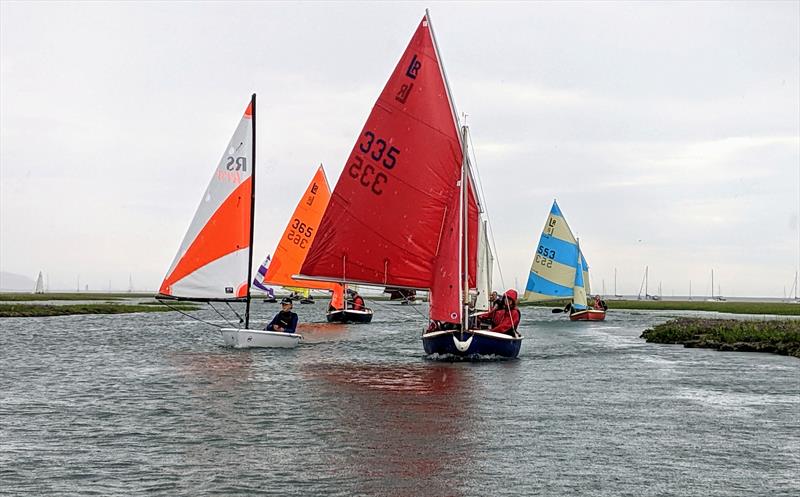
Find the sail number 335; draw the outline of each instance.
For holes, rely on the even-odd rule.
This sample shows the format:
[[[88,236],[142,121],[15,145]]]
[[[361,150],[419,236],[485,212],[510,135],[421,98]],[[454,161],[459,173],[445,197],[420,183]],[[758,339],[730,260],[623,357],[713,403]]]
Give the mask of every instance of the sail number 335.
[[[377,137],[373,131],[365,131],[357,149],[363,153],[364,157],[356,155],[349,166],[348,173],[352,178],[357,180],[363,187],[370,189],[373,194],[379,195],[383,194],[383,187],[388,181],[388,176],[379,169],[390,170],[395,167],[400,151],[397,147],[389,145],[385,138]],[[367,162],[370,158],[374,163]]]

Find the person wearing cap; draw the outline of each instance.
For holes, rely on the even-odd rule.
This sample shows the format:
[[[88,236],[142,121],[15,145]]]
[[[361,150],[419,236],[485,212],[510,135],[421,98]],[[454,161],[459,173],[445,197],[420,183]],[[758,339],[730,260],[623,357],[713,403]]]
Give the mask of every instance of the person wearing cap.
[[[355,291],[351,289],[347,290],[349,308],[356,310],[363,310],[365,306],[364,299]]]
[[[491,323],[490,331],[501,333],[515,334],[520,321],[520,312],[517,307],[516,303],[518,295],[515,289],[509,289],[504,295],[495,301],[497,305],[493,307],[491,311],[478,316],[480,320],[487,321]]]
[[[271,322],[267,325],[266,330],[279,332],[294,333],[298,322],[298,315],[292,311],[293,303],[290,298],[284,298],[281,302],[282,309],[275,316]]]

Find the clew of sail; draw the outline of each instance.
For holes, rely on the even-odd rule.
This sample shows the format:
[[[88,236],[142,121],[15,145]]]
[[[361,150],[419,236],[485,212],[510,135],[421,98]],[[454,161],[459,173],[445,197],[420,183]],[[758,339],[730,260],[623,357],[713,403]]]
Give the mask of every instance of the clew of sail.
[[[574,294],[574,286],[576,279],[576,268],[579,255],[577,241],[567,223],[555,199],[541,235],[525,290],[525,299],[533,301],[561,299],[572,298]]]
[[[374,106],[356,142],[334,189],[330,203],[320,223],[317,237],[299,271],[306,277],[412,289],[431,289],[431,319],[460,323],[461,312],[459,219],[461,210],[460,183],[464,158],[459,130],[428,20],[425,15]],[[470,183],[469,206],[469,252],[472,256],[468,264],[470,280],[474,288],[478,209],[474,190]]]
[[[248,294],[249,249],[251,242],[252,155],[252,101],[245,112],[217,166],[177,253],[159,289],[160,295],[184,299],[238,300],[246,298]]]

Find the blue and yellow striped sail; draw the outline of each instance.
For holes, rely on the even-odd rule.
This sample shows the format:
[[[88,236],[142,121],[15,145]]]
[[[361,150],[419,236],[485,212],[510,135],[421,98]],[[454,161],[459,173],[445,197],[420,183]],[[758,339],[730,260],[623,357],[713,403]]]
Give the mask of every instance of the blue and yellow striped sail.
[[[575,270],[575,279],[573,289],[573,298],[572,307],[577,310],[582,310],[587,309],[587,289],[585,283],[589,279],[584,277],[584,273],[583,269],[585,262],[579,247],[579,242],[578,244],[578,252],[575,267],[582,270]]]
[[[533,301],[563,299],[573,298],[579,257],[579,251],[577,241],[567,223],[556,201],[554,201],[538,244],[525,290],[525,300]],[[583,280],[583,271],[579,271]]]

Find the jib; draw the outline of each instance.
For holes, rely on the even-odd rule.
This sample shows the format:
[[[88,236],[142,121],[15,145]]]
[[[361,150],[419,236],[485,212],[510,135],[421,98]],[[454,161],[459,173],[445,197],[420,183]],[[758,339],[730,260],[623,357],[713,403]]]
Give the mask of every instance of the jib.
[[[231,171],[236,170],[246,171],[247,169],[246,163],[247,161],[246,157],[237,157],[229,156],[226,160],[226,166],[227,170]]]

